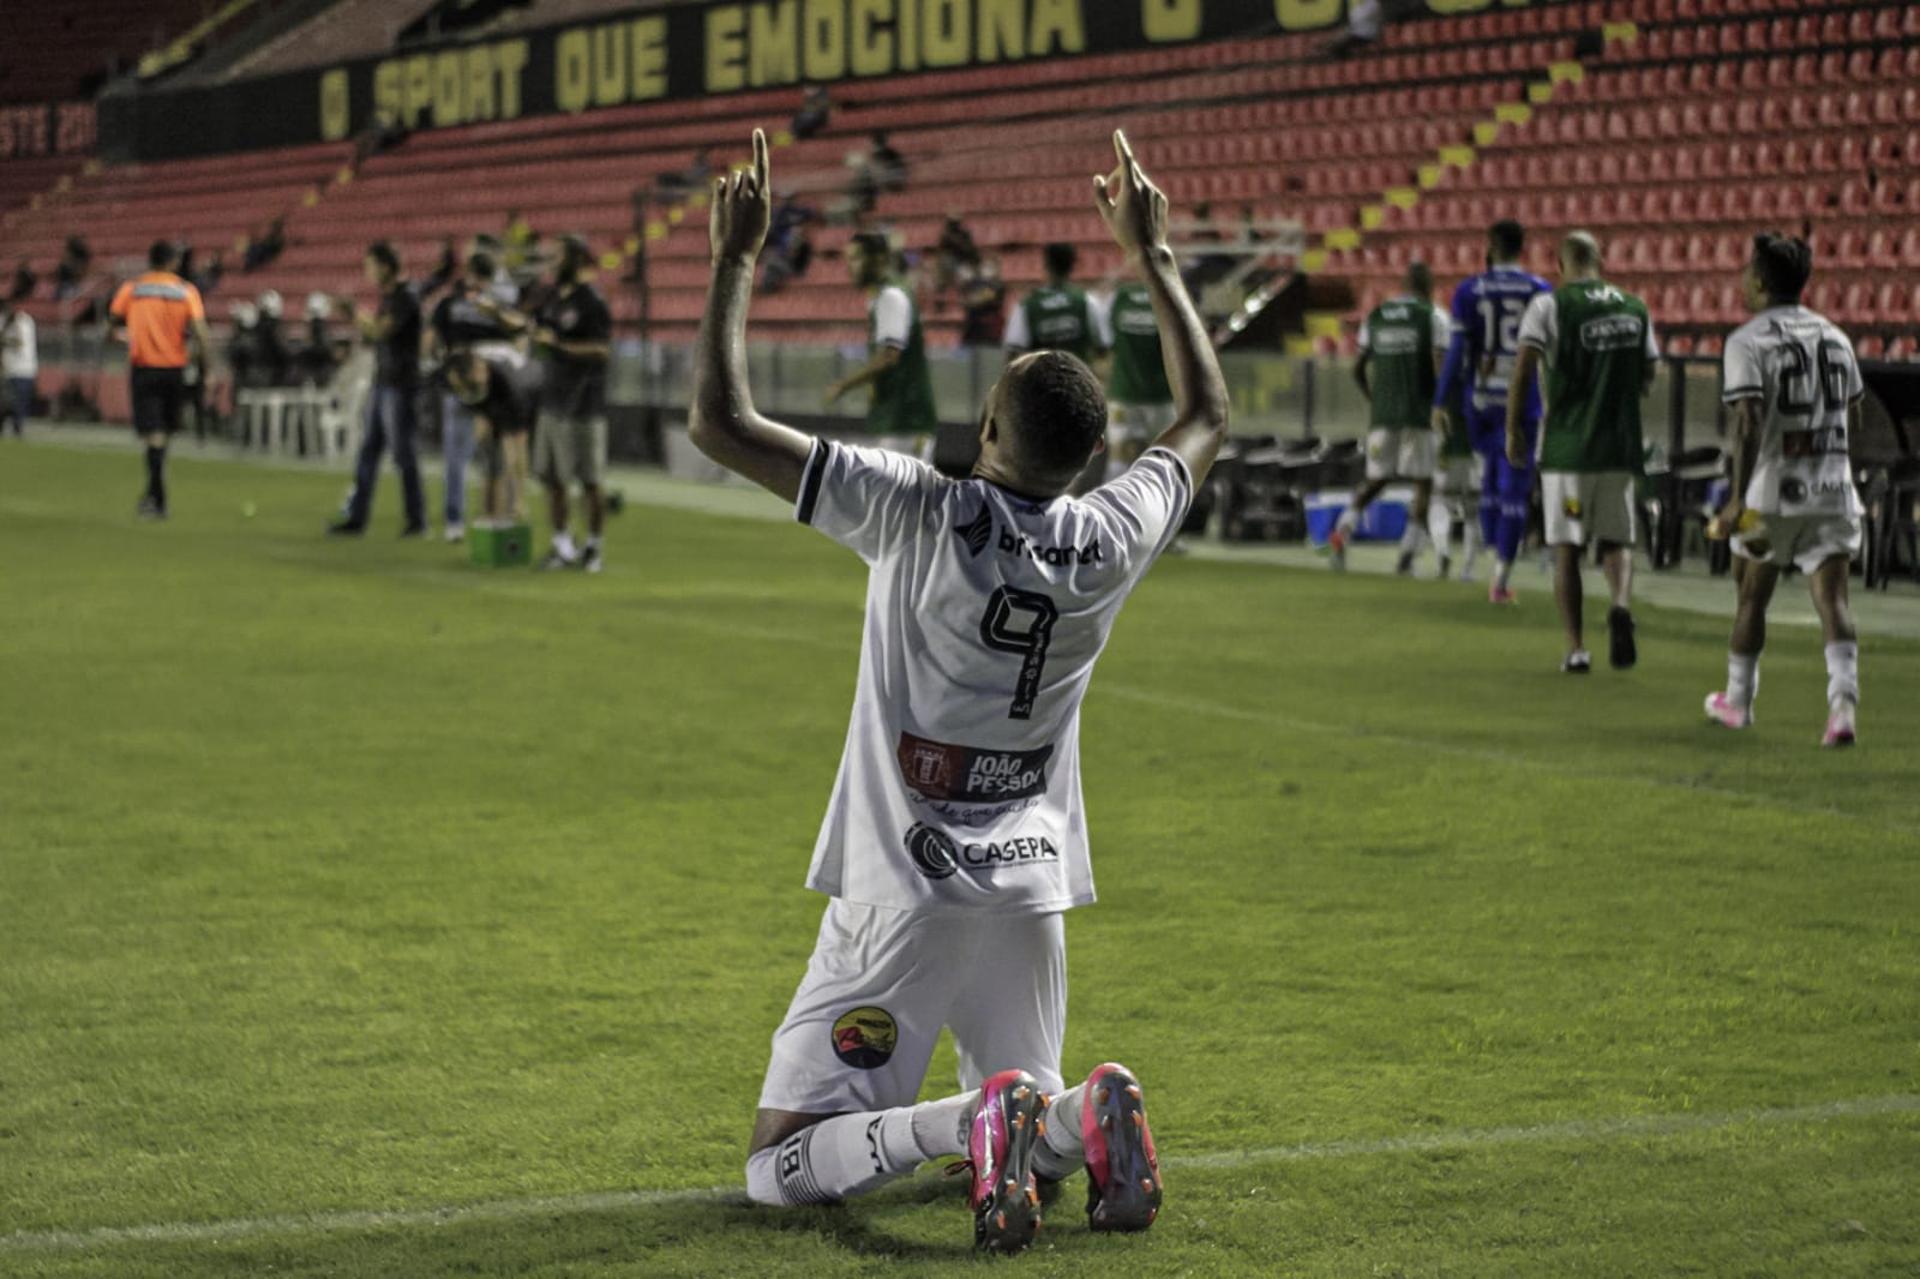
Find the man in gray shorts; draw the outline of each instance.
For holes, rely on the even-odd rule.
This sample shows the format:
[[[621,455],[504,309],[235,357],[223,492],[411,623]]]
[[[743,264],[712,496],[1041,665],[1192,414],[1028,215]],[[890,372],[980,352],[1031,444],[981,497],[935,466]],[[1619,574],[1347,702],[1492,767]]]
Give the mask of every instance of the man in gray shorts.
[[[533,313],[534,343],[544,369],[542,410],[536,435],[534,469],[548,493],[553,533],[552,551],[543,563],[545,569],[579,568],[598,573],[603,566],[602,533],[605,515],[604,480],[607,446],[605,387],[611,349],[611,316],[603,297],[581,277],[592,267],[592,253],[584,238],[569,235],[564,240],[553,289]],[[587,538],[583,548],[576,549],[570,526],[569,487],[576,482],[581,488],[586,509]]]

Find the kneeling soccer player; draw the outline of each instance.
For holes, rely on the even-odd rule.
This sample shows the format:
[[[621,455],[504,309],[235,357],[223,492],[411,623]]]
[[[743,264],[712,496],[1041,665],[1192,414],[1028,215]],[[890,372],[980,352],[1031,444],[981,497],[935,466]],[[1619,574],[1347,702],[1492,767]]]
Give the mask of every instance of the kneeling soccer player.
[[[1078,707],[1121,604],[1174,536],[1227,431],[1226,385],[1166,242],[1166,202],[1116,133],[1117,173],[1095,181],[1099,212],[1154,298],[1177,408],[1176,421],[1126,474],[1079,500],[1066,495],[1103,441],[1108,407],[1090,368],[1066,352],[1036,352],[1013,360],[989,395],[973,476],[957,483],[902,455],[813,439],[755,412],[746,376],[745,319],[756,259],[769,225],[771,189],[765,137],[755,132],[753,167],[716,183],[711,209],[712,283],[697,359],[691,438],[712,459],[795,503],[795,517],[858,553],[870,568],[859,682],[847,744],[807,883],[830,896],[814,955],[773,1043],[746,1169],[750,1197],[766,1205],[838,1202],[951,1153],[969,1157],[976,1244],[1002,1253],[1025,1249],[1040,1225],[1039,1179],[1061,1179],[1084,1164],[1090,1174],[1089,1222],[1097,1230],[1141,1230],[1155,1220],[1163,1190],[1138,1080],[1111,1062],[1067,1090],[1059,1070],[1065,1011],[1064,910],[1094,901],[1078,775]],[[963,1093],[913,1105],[941,1028],[955,1032]]]
[[[1823,746],[1852,745],[1859,692],[1857,635],[1848,603],[1849,560],[1862,546],[1862,506],[1851,476],[1849,442],[1865,389],[1852,344],[1840,329],[1799,302],[1813,265],[1807,242],[1777,234],[1758,235],[1742,280],[1747,302],[1757,315],[1731,335],[1724,354],[1723,399],[1734,411],[1732,495],[1709,529],[1711,536],[1733,536],[1732,549],[1748,562],[1739,577],[1739,599],[1730,645],[1727,688],[1706,698],[1707,716],[1736,730],[1751,725],[1768,606],[1782,567],[1792,563],[1804,571],[1824,631],[1829,711]]]

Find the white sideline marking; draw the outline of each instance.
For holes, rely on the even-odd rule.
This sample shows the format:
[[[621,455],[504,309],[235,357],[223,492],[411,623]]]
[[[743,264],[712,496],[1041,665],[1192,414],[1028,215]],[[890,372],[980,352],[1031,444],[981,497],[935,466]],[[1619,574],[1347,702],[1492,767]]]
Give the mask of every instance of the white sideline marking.
[[[97,1228],[91,1230],[22,1232],[0,1237],[0,1253],[74,1250],[133,1243],[218,1243],[270,1236],[435,1227],[472,1222],[495,1222],[683,1204],[747,1203],[744,1190],[736,1186],[676,1191],[618,1191],[507,1200],[408,1210],[363,1210]],[[1704,1114],[1671,1113],[1568,1121],[1537,1125],[1453,1130],[1170,1157],[1162,1161],[1168,1169],[1218,1170],[1268,1164],[1568,1141],[1597,1142],[1636,1137],[1652,1138],[1753,1126],[1777,1126],[1920,1112],[1920,1095],[1898,1094],[1791,1107]]]

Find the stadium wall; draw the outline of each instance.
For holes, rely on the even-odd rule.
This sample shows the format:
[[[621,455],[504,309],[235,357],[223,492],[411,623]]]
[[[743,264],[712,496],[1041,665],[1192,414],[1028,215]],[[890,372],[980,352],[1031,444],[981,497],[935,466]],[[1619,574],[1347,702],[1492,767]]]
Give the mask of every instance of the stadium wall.
[[[344,140],[367,128],[382,112],[414,130],[755,90],[1187,44],[1273,30],[1308,32],[1346,21],[1346,0],[706,0],[699,3],[549,27],[508,38],[467,41],[212,87],[114,95],[101,103],[101,150],[114,160],[155,160]],[[1539,0],[1421,0],[1430,12],[1447,14],[1524,7]]]

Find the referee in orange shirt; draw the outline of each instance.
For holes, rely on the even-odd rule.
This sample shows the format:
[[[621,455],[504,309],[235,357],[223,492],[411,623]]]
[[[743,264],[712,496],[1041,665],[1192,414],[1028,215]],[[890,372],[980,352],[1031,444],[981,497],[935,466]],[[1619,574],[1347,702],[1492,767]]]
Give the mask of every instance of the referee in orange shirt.
[[[149,271],[122,284],[111,302],[110,311],[115,320],[125,325],[130,351],[133,428],[146,445],[147,488],[137,510],[143,518],[164,519],[167,512],[164,467],[169,437],[178,429],[185,395],[184,372],[189,360],[188,336],[197,341],[204,353],[212,349],[199,290],[173,272],[179,255],[175,245],[159,240],[149,249]]]

